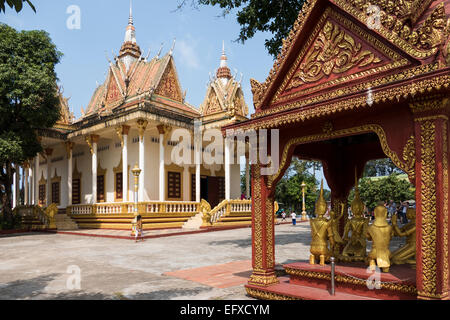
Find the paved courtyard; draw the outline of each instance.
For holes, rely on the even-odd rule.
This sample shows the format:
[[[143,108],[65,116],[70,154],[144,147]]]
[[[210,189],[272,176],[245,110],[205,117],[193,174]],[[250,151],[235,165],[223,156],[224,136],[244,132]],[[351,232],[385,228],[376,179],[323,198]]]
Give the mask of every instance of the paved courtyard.
[[[0,299],[185,299],[205,300],[210,299],[249,299],[245,293],[244,285],[251,273],[251,228],[230,230],[150,239],[140,243],[122,239],[98,238],[60,234],[43,234],[33,233],[0,237]],[[282,264],[309,258],[309,224],[300,224],[295,227],[290,225],[280,225],[276,227],[276,262]],[[76,275],[79,270],[81,276],[80,289],[76,289],[77,280]]]

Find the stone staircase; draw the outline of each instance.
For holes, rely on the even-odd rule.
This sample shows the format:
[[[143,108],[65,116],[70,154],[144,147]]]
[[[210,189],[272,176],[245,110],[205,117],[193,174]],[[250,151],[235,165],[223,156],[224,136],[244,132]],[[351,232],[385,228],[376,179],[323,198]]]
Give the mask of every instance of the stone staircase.
[[[190,219],[183,225],[182,229],[189,230],[199,230],[201,227],[203,223],[203,218],[202,220],[203,214],[204,213],[200,212]]]
[[[55,216],[55,222],[57,231],[58,230],[75,230],[79,229],[78,224],[66,214],[65,213],[63,214],[60,213]]]

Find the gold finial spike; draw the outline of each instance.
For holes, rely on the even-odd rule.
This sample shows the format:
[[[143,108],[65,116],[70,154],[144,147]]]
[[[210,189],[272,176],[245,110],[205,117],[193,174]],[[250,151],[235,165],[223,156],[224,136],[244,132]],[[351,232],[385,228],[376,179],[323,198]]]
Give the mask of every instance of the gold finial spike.
[[[321,182],[320,197],[321,198],[323,199],[324,197],[323,181],[323,180],[322,178]]]

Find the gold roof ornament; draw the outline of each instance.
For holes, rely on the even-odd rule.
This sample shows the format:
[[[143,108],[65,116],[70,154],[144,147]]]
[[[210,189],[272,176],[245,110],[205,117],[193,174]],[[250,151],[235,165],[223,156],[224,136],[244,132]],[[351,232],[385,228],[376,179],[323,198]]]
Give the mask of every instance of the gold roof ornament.
[[[320,194],[318,199],[316,203],[315,212],[317,215],[321,216],[325,214],[327,209],[327,204],[324,197],[323,180],[322,178],[321,185]]]
[[[360,197],[360,194],[358,185],[357,168],[355,168],[355,195],[353,200],[351,203],[351,208],[353,215],[359,216],[360,214],[361,216],[364,210],[364,206],[365,206]]]

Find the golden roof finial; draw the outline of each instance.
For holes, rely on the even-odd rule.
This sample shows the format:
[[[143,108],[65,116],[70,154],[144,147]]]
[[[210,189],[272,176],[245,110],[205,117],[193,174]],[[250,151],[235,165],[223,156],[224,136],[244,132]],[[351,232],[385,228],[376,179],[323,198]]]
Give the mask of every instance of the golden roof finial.
[[[358,180],[357,169],[355,166],[355,195],[353,200],[351,204],[352,213],[355,215],[360,215],[363,213],[364,209],[364,204],[361,199],[360,196],[358,184]]]

